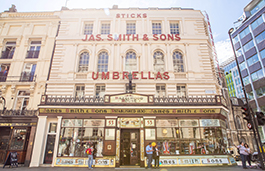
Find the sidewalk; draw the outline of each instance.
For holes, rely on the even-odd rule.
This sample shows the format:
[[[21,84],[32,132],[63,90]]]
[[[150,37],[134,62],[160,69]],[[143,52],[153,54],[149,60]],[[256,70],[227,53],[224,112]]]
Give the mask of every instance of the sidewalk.
[[[185,171],[238,171],[245,170],[247,169],[244,169],[240,166],[226,166],[218,167],[214,166],[212,167],[184,167],[164,168],[155,169],[135,168],[94,168],[93,171],[123,171],[121,170],[130,171],[135,171],[133,170],[140,171],[174,171],[178,170]],[[3,169],[1,166],[0,170],[3,171],[47,171],[74,171],[72,170],[79,171],[88,171],[88,168],[83,168],[74,167],[76,168],[68,167],[47,167],[29,168],[27,167],[9,168],[9,166],[8,166]],[[249,169],[252,170],[262,170],[260,169]]]

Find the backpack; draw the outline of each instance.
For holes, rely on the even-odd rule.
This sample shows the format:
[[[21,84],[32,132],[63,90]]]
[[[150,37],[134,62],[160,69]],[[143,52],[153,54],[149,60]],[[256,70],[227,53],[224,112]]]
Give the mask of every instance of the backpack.
[[[89,147],[86,151],[87,154],[90,155],[91,155],[91,149]]]

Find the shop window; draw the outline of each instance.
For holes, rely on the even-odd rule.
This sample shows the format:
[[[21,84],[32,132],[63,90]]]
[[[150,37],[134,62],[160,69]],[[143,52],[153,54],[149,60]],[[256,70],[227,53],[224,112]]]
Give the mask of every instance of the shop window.
[[[179,23],[175,22],[171,22],[173,23],[170,23],[170,33],[173,34],[180,34],[179,31]]]
[[[136,23],[127,23],[126,26],[126,34],[136,34]]]
[[[162,85],[157,84],[159,85],[156,85],[156,92],[155,96],[158,97],[165,97],[166,95],[166,91],[165,84],[160,84]]]
[[[41,48],[41,41],[31,41],[29,49],[27,52],[26,59],[31,58],[37,58],[39,57],[39,53]]]
[[[186,96],[186,86],[184,85],[180,86],[176,86],[177,93],[176,96],[179,97],[185,98]]]
[[[23,90],[25,91],[20,90],[22,91],[18,91],[18,93],[15,104],[14,108],[20,115],[24,115],[24,111],[28,109],[27,108],[29,101],[30,94],[29,90]]]
[[[154,58],[154,65],[153,63],[154,67],[154,70],[157,72],[163,72],[165,69],[165,65],[164,56],[162,52],[158,51],[156,51],[153,56]]]
[[[107,35],[110,34],[110,23],[102,23],[101,26],[101,33],[102,35],[107,34]]]
[[[104,97],[105,93],[105,85],[96,85],[96,98]]]
[[[137,62],[136,53],[132,51],[130,51],[126,53],[125,64],[125,71],[129,71],[129,72],[133,71],[137,71]]]
[[[161,34],[162,33],[162,29],[161,24],[162,26],[161,22],[153,22],[152,25],[152,34]]]
[[[21,74],[20,79],[21,82],[31,82],[35,80],[34,77],[35,72],[36,68],[36,64],[30,63],[25,63],[23,71]]]
[[[84,157],[88,155],[85,153],[85,149],[87,149],[88,145],[90,145],[94,146],[95,152],[97,157],[102,157],[103,147],[104,132],[104,128],[105,120],[99,119],[84,119],[86,120],[78,119],[63,119],[62,124],[62,128],[61,128],[59,145],[58,152],[58,156],[67,156]],[[74,126],[76,127],[71,127]]]
[[[88,52],[83,52],[80,56],[79,61],[78,72],[84,72],[88,71],[89,61],[89,57],[90,57]]]
[[[10,148],[8,149],[13,150],[22,150],[24,149],[24,145],[26,138],[27,130],[25,129],[14,129],[13,134],[11,141]]]
[[[84,35],[91,35],[93,32],[93,23],[86,23],[84,26]]]
[[[174,71],[177,72],[184,72],[184,67],[183,56],[179,51],[175,51],[173,54],[173,63]]]
[[[107,52],[104,51],[100,53],[98,59],[98,67],[97,71],[100,72],[107,72],[108,70],[108,57],[109,57]]]
[[[16,46],[16,42],[14,41],[8,41],[7,43],[6,41],[5,49],[6,50],[2,51],[1,59],[12,59],[15,51]]]
[[[85,86],[83,85],[77,85],[75,91],[75,98],[78,99],[84,98],[85,92]]]
[[[7,78],[9,72],[10,64],[0,64],[0,82],[5,82]]]

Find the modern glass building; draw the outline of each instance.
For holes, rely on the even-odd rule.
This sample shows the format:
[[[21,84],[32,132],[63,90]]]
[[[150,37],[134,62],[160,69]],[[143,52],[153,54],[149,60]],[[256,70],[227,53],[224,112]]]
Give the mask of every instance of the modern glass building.
[[[244,14],[245,18],[241,25],[235,29],[235,30],[232,34],[233,44],[239,64],[241,73],[243,78],[244,85],[249,99],[250,100],[250,104],[255,111],[265,111],[265,79],[264,77],[265,73],[264,69],[265,63],[265,25],[264,21],[265,17],[265,0],[252,0],[244,9]]]

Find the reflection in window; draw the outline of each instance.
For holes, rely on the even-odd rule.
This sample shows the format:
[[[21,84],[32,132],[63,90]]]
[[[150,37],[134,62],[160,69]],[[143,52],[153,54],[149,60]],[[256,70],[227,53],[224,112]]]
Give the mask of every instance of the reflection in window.
[[[75,156],[80,157],[87,156],[86,152],[85,154],[85,149],[87,149],[88,145],[93,145],[95,150],[94,152],[95,152],[97,157],[102,157],[103,148],[104,128],[99,126],[101,126],[102,125],[98,125],[98,127],[91,127],[92,128],[86,127],[82,127],[83,120],[77,119],[64,119],[63,122],[60,134],[59,146],[58,151],[58,156]],[[75,125],[79,127],[64,127],[64,125],[70,126]],[[101,123],[100,121],[97,123]]]
[[[154,65],[153,63],[154,67],[154,70],[158,72],[163,72],[164,70],[164,64],[165,66],[164,60],[164,56],[162,52],[158,51],[155,52],[153,58],[154,56]]]
[[[252,48],[253,46],[254,48],[254,44],[252,40],[250,41],[246,44],[243,46],[244,52],[246,52]]]
[[[83,52],[80,56],[79,63],[78,72],[81,72],[88,71],[89,59],[89,53],[87,52]]]
[[[184,65],[183,58],[182,54],[178,51],[175,51],[173,54],[173,63],[174,71],[177,72],[184,72]]]
[[[255,55],[248,59],[247,60],[248,66],[250,66],[254,64],[259,61],[258,56],[256,53]]]
[[[265,31],[263,31],[263,32],[259,34],[256,38],[257,43],[258,43],[262,42],[265,38]]]
[[[260,55],[263,60],[265,57],[265,49],[261,51],[260,50]]]
[[[255,72],[251,74],[251,77],[253,82],[261,78],[263,78],[263,73],[262,69],[260,70]]]
[[[186,86],[184,85],[182,86],[176,86],[177,94],[176,93],[177,97],[184,97],[185,99],[186,95]]]
[[[263,22],[262,16],[261,16],[257,19],[251,24],[252,30],[255,30],[258,26],[262,24]]]
[[[23,146],[25,141],[27,132],[26,129],[14,129],[13,134],[11,141],[10,149],[13,150],[23,150]]]
[[[248,76],[244,78],[243,77],[243,81],[244,85],[250,84],[249,76]]]
[[[256,90],[257,96],[260,97],[265,95],[265,86],[263,87],[262,87]]]
[[[265,5],[265,1],[263,0],[262,0],[254,7],[253,8],[250,12],[251,14],[252,15],[258,11]]]
[[[242,71],[247,68],[246,67],[245,61],[239,64],[239,66],[241,71]]]
[[[129,71],[129,72],[133,71],[137,71],[137,64],[136,53],[132,51],[128,51],[130,52],[126,53],[125,64],[125,71]]]
[[[242,39],[250,33],[249,27],[245,28],[242,32],[241,31],[239,35],[241,39]]]
[[[21,115],[25,114],[23,112],[25,109],[26,111],[27,106],[29,102],[29,98],[30,94],[29,90],[24,90],[26,91],[19,91],[18,94],[15,105],[15,110],[21,111],[20,112]]]

